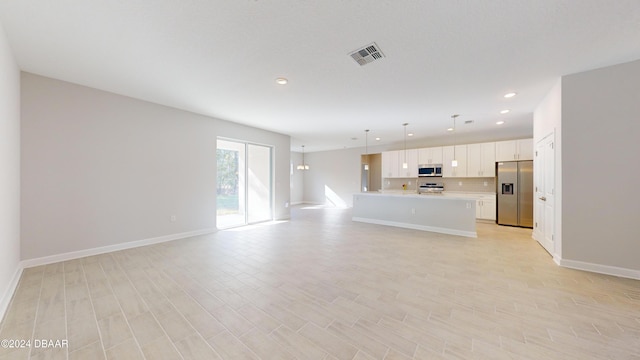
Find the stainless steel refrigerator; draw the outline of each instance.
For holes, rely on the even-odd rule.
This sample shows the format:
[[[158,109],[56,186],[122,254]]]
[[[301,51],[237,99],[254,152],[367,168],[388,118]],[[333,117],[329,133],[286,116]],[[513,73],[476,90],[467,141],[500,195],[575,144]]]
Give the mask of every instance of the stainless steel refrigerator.
[[[497,223],[501,225],[508,225],[533,228],[533,161],[513,161],[511,162],[498,162],[497,167]]]

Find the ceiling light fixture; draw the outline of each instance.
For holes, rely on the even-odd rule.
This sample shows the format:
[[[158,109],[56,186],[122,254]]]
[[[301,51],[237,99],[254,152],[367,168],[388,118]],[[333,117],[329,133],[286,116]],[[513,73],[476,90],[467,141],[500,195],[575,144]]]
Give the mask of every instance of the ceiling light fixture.
[[[503,114],[509,113],[511,111],[508,109],[503,109],[505,110],[501,110],[500,113]]]
[[[404,130],[404,161],[402,165],[403,170],[408,168],[406,146],[406,139],[407,135],[406,131],[406,127],[408,124],[409,123],[405,123],[403,124]]]
[[[288,79],[280,77],[281,78],[276,78],[275,82],[280,85],[284,85],[288,84]]]
[[[382,139],[380,137],[376,137],[375,139],[376,141],[380,141]]]
[[[368,134],[370,130],[366,128],[365,133],[365,156],[366,162],[364,165],[364,170],[367,171],[369,170],[368,157]]]
[[[300,170],[309,170],[309,166],[305,163],[305,154],[304,149],[305,145],[302,145],[302,163],[297,166],[297,169]]]
[[[413,133],[409,133],[408,132],[407,136],[411,137],[415,135]]]
[[[451,116],[453,120],[453,126],[452,130],[454,135],[453,148],[454,152],[453,154],[453,158],[451,164],[452,167],[457,167],[458,165],[458,163],[456,159],[456,154],[455,139],[456,119],[459,115],[457,114],[455,114]]]
[[[368,155],[368,134],[370,130],[368,129],[366,129],[365,132],[365,155]]]
[[[496,123],[497,125],[501,125],[505,123],[504,121],[497,121]]]
[[[504,96],[504,98],[511,98],[517,95],[517,93],[513,92],[508,92],[510,93],[506,93]]]

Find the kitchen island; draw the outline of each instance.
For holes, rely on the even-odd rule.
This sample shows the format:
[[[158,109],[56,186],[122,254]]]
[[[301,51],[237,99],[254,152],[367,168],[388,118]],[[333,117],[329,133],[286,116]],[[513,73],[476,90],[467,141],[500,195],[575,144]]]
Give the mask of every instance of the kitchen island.
[[[453,197],[438,195],[423,195],[412,193],[362,193],[354,194],[353,201],[353,211],[352,220],[362,222],[435,232],[470,237],[477,237],[476,228],[476,203],[475,199],[460,197]]]

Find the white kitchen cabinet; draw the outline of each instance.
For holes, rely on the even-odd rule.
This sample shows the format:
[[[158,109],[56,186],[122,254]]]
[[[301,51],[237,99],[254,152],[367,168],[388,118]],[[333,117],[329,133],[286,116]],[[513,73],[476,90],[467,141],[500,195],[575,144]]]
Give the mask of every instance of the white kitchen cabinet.
[[[443,147],[432,147],[430,148],[424,148],[418,149],[418,164],[443,164]]]
[[[476,201],[476,218],[486,220],[496,220],[496,197],[495,193],[480,193],[458,192],[446,192],[442,194],[446,197],[456,197],[463,198],[472,199]]]
[[[403,164],[405,161],[405,151],[403,150],[399,151],[399,160],[398,177],[407,178],[418,178],[418,149],[406,149],[406,157],[407,169],[403,168]]]
[[[531,138],[529,139],[524,139],[518,140],[518,156],[519,156],[518,160],[533,160],[534,158],[534,148],[533,139]]]
[[[389,151],[387,152],[382,152],[381,159],[382,157],[382,178],[390,178],[397,177],[398,171],[398,155],[397,151]]]
[[[494,196],[493,198],[486,196],[482,196],[481,199],[476,199],[476,218],[480,219],[489,220],[496,220],[496,201]]]
[[[467,177],[495,177],[496,146],[494,142],[489,143],[469,144],[467,146]]]
[[[456,145],[454,146],[447,146],[443,147],[443,177],[467,177],[467,145]],[[452,160],[457,159],[458,167],[452,167]]]
[[[496,161],[508,161],[529,160],[533,160],[533,139],[520,139],[518,140],[514,140],[502,141],[496,142]]]
[[[405,151],[401,150],[384,152],[382,154],[382,178],[418,178],[418,149],[406,149],[406,155],[407,169],[402,168],[405,161]]]

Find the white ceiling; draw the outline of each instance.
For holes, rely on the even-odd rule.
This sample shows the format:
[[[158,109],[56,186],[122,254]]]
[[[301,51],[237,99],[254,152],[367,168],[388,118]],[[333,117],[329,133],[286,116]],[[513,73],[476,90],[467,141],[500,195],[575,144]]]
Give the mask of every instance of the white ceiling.
[[[473,142],[532,136],[532,111],[560,76],[640,58],[640,0],[374,0],[51,0],[0,0],[0,17],[21,70],[291,135],[293,149],[311,151],[364,146],[364,129],[371,129],[369,140],[380,135],[382,143],[403,142],[403,124],[424,144],[447,142],[452,113],[459,113],[457,136]],[[376,41],[386,58],[361,67],[349,57],[348,53]],[[290,79],[285,87],[274,83],[277,76]],[[509,90],[519,94],[510,100],[502,97]],[[507,121],[503,126],[494,125],[499,118]],[[501,109],[512,109],[507,115],[499,115]],[[466,120],[475,120],[471,125],[459,125]]]

